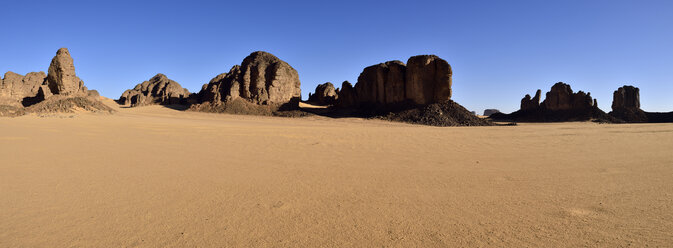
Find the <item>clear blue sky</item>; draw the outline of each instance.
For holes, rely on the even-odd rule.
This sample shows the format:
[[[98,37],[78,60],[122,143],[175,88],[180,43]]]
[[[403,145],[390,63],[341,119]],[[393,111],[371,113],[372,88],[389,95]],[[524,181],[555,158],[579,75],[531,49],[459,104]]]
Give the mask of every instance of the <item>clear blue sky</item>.
[[[86,2],[3,0],[0,13],[0,72],[11,71],[23,74],[32,71],[46,71],[58,47],[68,47],[73,55],[78,74],[89,88],[99,90],[102,95],[116,99],[123,91],[161,72],[195,93],[216,74],[226,72],[251,52],[261,50],[270,52],[289,63],[299,72],[304,99],[319,83],[329,81],[340,85],[345,79],[354,83],[364,67],[390,60],[406,60],[412,55],[435,54],[447,60],[454,69],[453,99],[470,109],[480,112],[487,108],[496,108],[508,112],[516,110],[522,97],[539,89],[546,91],[557,81],[570,83],[573,89],[591,92],[603,110],[610,111],[613,90],[624,84],[633,84],[641,89],[641,105],[647,111],[673,111],[673,1],[568,0],[564,1],[317,1],[237,1],[233,2],[165,1],[90,1]]]

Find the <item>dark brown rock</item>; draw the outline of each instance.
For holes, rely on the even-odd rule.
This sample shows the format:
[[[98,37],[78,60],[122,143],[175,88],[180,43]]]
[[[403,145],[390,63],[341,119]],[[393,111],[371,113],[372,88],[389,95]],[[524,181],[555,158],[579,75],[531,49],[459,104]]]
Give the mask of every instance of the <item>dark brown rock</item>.
[[[351,108],[356,107],[357,103],[357,96],[355,92],[355,90],[350,82],[346,81],[344,81],[339,91],[339,94],[337,100],[337,106],[341,108]]]
[[[337,90],[331,82],[325,82],[327,83],[317,85],[314,94],[309,93],[308,102],[318,105],[331,105],[335,104],[338,98],[338,94]]]
[[[561,110],[584,109],[593,108],[593,101],[590,95],[580,91],[575,94],[569,85],[561,82],[554,84],[549,92],[546,93],[546,98],[543,103],[542,103],[547,110],[553,110],[551,111]]]
[[[613,97],[612,110],[615,110],[623,108],[633,108],[640,109],[640,101],[639,88],[632,86],[624,86],[619,88],[615,92],[614,90]]]
[[[52,93],[62,95],[74,95],[82,91],[83,83],[76,75],[73,60],[67,48],[62,48],[58,50],[49,67],[47,77],[47,81]]]
[[[359,76],[353,92],[341,90],[338,97],[346,99],[337,106],[344,107],[377,108],[395,106],[399,106],[403,104],[424,105],[446,101],[451,98],[452,71],[450,65],[444,60],[434,55],[421,55],[409,58],[407,65],[399,61],[390,61],[365,68]],[[348,103],[351,98],[355,99],[355,103]]]
[[[154,105],[185,104],[187,99],[190,95],[188,90],[180,86],[180,84],[167,78],[164,74],[157,74],[149,80],[135,86],[133,89],[127,90],[122,94],[118,101],[120,104],[129,105],[133,107],[137,106]]]
[[[493,114],[500,113],[502,113],[497,109],[487,109],[485,110],[483,115],[485,116],[489,116]]]
[[[227,73],[220,74],[211,80],[199,93],[199,104],[192,106],[192,110],[200,110],[209,111],[214,109],[218,111],[225,111],[227,106],[214,107],[218,105],[224,105],[236,99],[241,98],[246,102],[253,105],[266,106],[262,108],[269,108],[272,112],[278,109],[296,109],[301,98],[300,82],[297,71],[288,64],[275,56],[269,53],[259,51],[252,53],[244,59],[241,65],[236,65]],[[216,105],[214,106],[203,106],[205,105]],[[257,113],[261,111],[254,111]]]
[[[434,55],[422,55],[412,57],[407,61],[406,86],[406,99],[410,99],[417,104],[426,104],[439,102],[451,99],[452,92],[451,88],[452,84],[452,70],[450,65],[444,60]]]
[[[534,97],[532,99],[528,94],[521,100],[521,104],[520,109],[523,110],[534,110],[539,108],[540,104],[541,90],[538,89]]]

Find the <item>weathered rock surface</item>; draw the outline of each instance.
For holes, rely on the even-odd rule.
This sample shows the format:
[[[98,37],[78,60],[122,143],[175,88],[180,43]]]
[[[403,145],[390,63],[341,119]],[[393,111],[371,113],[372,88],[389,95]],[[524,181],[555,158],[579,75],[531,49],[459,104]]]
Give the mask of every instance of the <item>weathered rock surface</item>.
[[[189,91],[176,82],[167,78],[164,74],[159,73],[149,80],[137,85],[132,89],[126,90],[121,96],[117,102],[124,105],[129,105],[133,107],[139,106],[152,105],[184,104],[185,104],[190,95]]]
[[[70,95],[74,95],[82,91],[83,83],[76,75],[73,60],[67,48],[62,48],[57,51],[55,58],[53,58],[48,70],[47,81],[52,93],[66,96]]]
[[[25,105],[30,105],[38,94],[40,87],[45,81],[46,76],[44,72],[33,72],[29,73],[24,76],[12,72],[8,72],[4,74],[4,79],[0,80],[0,104],[21,107]]]
[[[244,59],[241,65],[236,65],[227,73],[220,74],[211,80],[199,93],[199,104],[193,105],[190,109],[198,111],[204,111],[227,112],[227,104],[239,98],[245,101],[236,104],[251,104],[250,108],[268,108],[272,112],[281,109],[297,109],[301,97],[301,93],[299,77],[297,71],[288,64],[270,53],[260,51],[252,53]],[[253,115],[259,111],[251,111]]]
[[[348,108],[376,108],[403,104],[424,105],[446,101],[451,98],[452,71],[450,66],[445,60],[433,55],[421,55],[409,58],[406,65],[399,61],[390,61],[365,68],[359,77],[353,91],[341,89],[337,106]]]
[[[350,82],[346,81],[344,81],[339,91],[339,93],[336,104],[337,104],[337,107],[343,108],[347,108],[355,106],[357,102],[357,95],[354,88]]]
[[[489,116],[496,113],[500,113],[502,112],[497,109],[487,109],[485,110],[483,115],[485,116]]]
[[[338,98],[338,91],[331,82],[325,82],[327,83],[317,85],[314,94],[309,93],[308,102],[318,105],[331,105],[335,104]]]

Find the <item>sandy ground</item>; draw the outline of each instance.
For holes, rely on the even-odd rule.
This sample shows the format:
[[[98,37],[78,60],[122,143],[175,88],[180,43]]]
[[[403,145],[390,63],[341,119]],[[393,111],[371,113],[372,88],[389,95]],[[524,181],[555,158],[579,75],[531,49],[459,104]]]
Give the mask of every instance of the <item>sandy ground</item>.
[[[453,247],[457,246],[536,247],[562,247],[672,246],[673,240],[673,124],[605,125],[590,123],[536,124],[502,127],[442,128],[357,119],[332,119],[313,117],[295,119],[182,112],[158,106],[119,110],[115,115],[79,114],[44,117],[30,116],[0,119],[0,247]]]

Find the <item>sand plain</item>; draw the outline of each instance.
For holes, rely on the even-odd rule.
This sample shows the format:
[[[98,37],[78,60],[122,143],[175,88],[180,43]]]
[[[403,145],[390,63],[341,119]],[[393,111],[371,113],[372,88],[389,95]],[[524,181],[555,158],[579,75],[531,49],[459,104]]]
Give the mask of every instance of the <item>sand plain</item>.
[[[183,112],[160,106],[119,109],[115,115],[78,113],[40,117],[35,115],[0,119],[0,247],[570,247],[672,246],[673,239],[673,124],[612,125],[588,123],[526,124],[517,126],[441,128],[353,118],[333,119],[319,117],[283,118]]]

